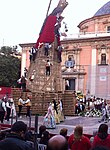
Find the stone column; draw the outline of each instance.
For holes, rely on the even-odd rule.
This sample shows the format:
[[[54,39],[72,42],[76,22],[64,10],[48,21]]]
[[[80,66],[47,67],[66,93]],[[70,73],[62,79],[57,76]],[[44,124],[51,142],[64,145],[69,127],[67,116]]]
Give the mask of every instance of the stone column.
[[[91,95],[95,95],[95,90],[96,86],[95,88],[96,84],[96,50],[94,47],[92,50],[91,63],[91,73],[90,86],[90,93]]]
[[[23,75],[24,77],[24,69],[26,66],[26,51],[24,47],[22,50],[21,65],[21,77]]]

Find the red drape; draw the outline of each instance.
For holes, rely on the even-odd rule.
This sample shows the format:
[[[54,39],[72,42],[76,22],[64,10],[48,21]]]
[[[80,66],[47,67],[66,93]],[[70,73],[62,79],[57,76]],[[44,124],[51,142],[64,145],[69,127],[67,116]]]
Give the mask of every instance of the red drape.
[[[51,16],[47,16],[49,17],[47,18],[41,33],[40,34],[38,39],[35,45],[35,48],[38,48],[40,42],[41,43],[50,43],[54,42],[55,36],[55,31],[54,33],[55,29],[55,25],[57,20],[56,16],[55,16],[49,15]]]

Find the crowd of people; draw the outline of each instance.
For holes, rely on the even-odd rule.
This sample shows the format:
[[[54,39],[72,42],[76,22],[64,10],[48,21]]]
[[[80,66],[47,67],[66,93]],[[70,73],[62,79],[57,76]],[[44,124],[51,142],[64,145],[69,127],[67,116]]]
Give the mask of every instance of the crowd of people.
[[[9,121],[9,120],[12,116],[15,117],[16,115],[16,111],[13,99],[12,97],[10,98],[9,98],[6,96],[5,96],[1,99],[0,100],[0,120],[2,124],[4,121],[4,119],[8,121]]]
[[[21,118],[22,117],[21,113],[23,105],[24,106],[26,107],[26,117],[30,117],[31,115],[31,104],[32,106],[31,101],[31,100],[28,96],[26,100],[23,100],[21,96],[18,100],[18,114],[17,114],[13,98],[11,97],[4,96],[1,100],[0,98],[0,119],[1,123],[4,123],[4,120],[9,121],[10,121],[11,118],[16,118],[14,117],[18,118],[17,117]]]
[[[103,122],[108,122],[109,120],[109,106],[106,99],[100,98],[98,97],[97,99],[95,96],[87,99],[85,97],[83,98],[77,98],[77,101],[75,107],[75,114],[78,115],[86,116],[91,117],[97,116],[98,117],[102,116],[102,119],[98,121],[100,122],[105,121]]]
[[[11,130],[9,130],[6,134],[5,132],[5,136],[2,136],[0,142],[0,150],[24,150],[35,150],[35,149],[39,150],[43,149],[44,150],[110,150],[110,136],[108,133],[108,125],[106,124],[100,124],[98,128],[97,133],[93,136],[89,137],[83,133],[83,127],[80,125],[76,125],[76,127],[74,129],[72,134],[68,136],[68,130],[65,128],[61,128],[58,134],[54,135],[51,134],[47,129],[45,125],[41,125],[37,134],[34,132],[28,129],[27,125],[22,121],[17,121],[12,125]],[[91,139],[92,137],[92,141]]]

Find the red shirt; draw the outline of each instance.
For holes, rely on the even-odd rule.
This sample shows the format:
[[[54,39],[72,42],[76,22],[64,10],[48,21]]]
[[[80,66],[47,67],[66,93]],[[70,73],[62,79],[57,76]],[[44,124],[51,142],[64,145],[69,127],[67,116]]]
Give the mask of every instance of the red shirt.
[[[80,140],[76,141],[74,138],[74,137],[73,133],[72,136],[71,134],[68,140],[69,148],[72,150],[90,150],[91,146],[91,144],[89,138],[83,135]]]
[[[93,147],[98,146],[103,146],[109,149],[110,149],[110,135],[108,135],[106,139],[100,139],[98,135],[97,134],[94,138],[93,145],[92,144]]]

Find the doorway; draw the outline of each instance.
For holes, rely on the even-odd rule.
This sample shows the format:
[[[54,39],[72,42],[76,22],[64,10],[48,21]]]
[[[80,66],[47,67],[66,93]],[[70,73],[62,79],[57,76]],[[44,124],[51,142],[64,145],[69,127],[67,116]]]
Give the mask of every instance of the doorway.
[[[66,82],[66,84],[68,80],[68,85],[67,83],[65,89],[68,90],[75,90],[75,79],[67,79]]]

